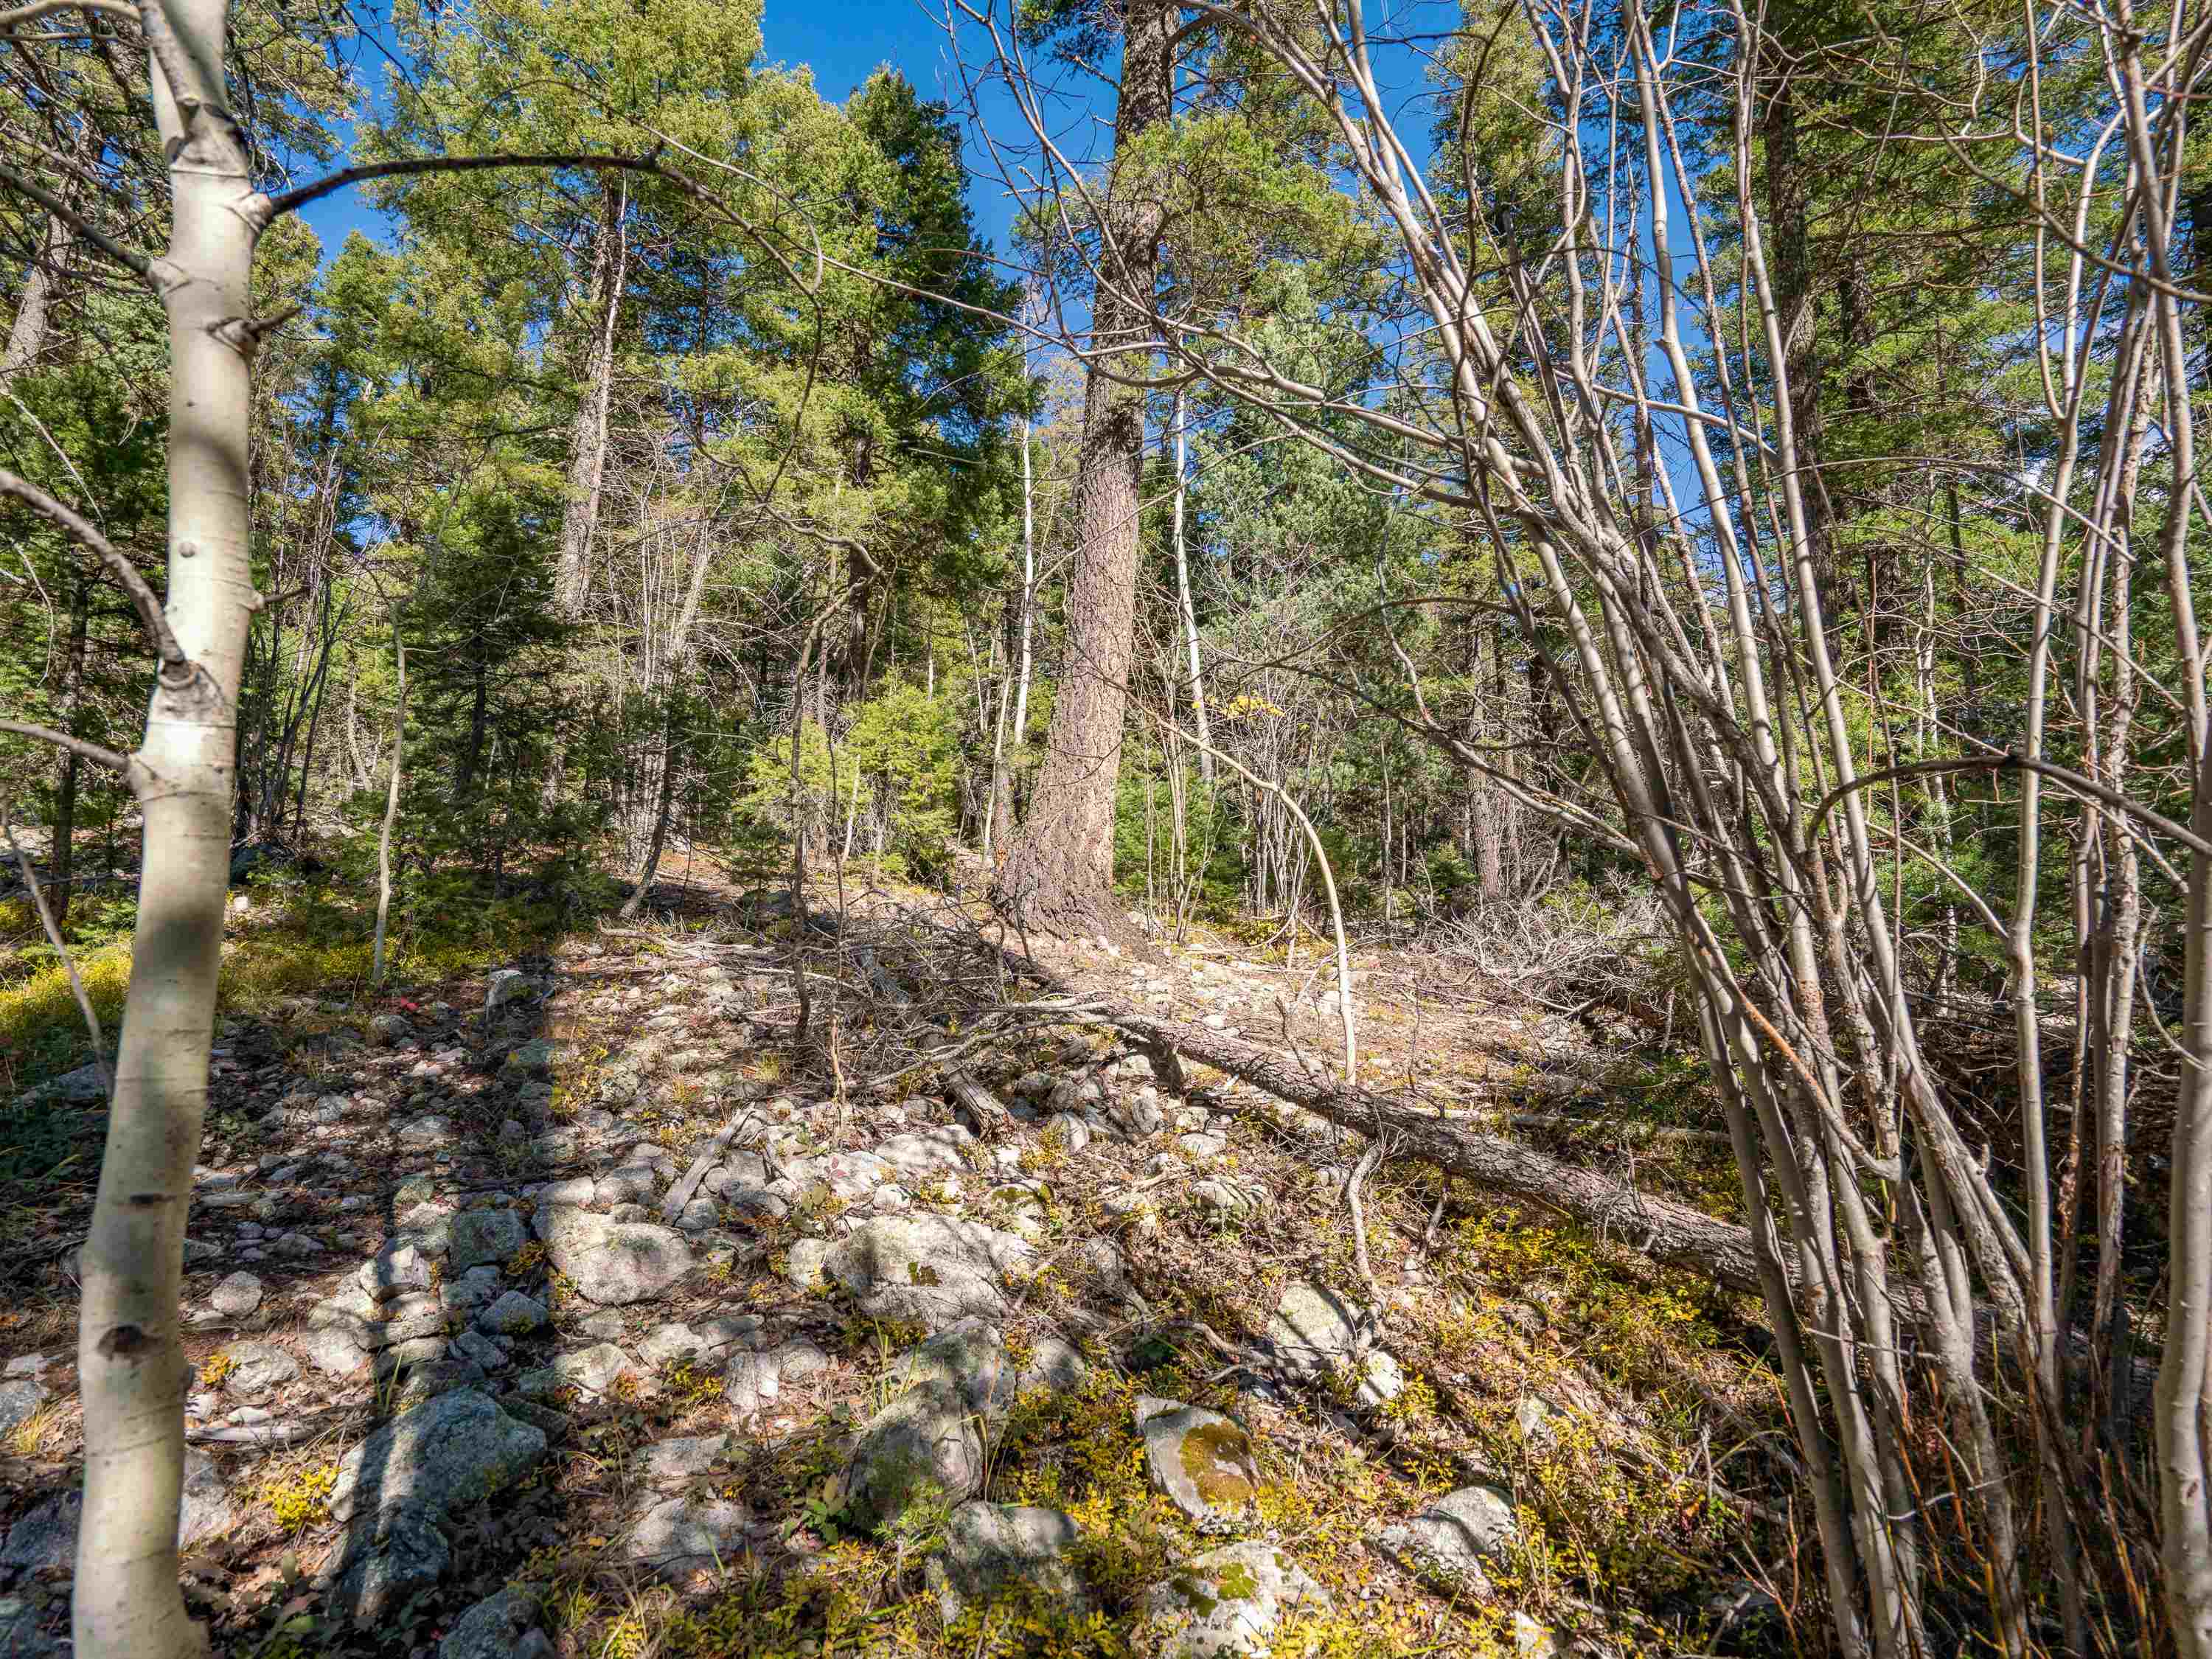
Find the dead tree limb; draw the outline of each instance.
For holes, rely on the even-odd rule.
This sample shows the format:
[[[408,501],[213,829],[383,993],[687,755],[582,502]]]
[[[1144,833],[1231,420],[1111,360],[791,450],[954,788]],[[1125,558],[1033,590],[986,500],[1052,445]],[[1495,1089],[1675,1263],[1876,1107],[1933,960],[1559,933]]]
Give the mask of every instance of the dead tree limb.
[[[1632,1188],[1607,1176],[1576,1167],[1506,1138],[1461,1128],[1379,1093],[1316,1077],[1249,1044],[1203,1027],[1166,1021],[1124,1005],[1103,1002],[1099,1018],[1142,1044],[1169,1046],[1185,1061],[1203,1064],[1334,1123],[1371,1137],[1387,1133],[1395,1154],[1416,1158],[1491,1190],[1543,1204],[1606,1236],[1619,1237],[1656,1261],[1705,1273],[1729,1289],[1754,1293],[1759,1289],[1757,1262],[1748,1229],[1671,1200]]]

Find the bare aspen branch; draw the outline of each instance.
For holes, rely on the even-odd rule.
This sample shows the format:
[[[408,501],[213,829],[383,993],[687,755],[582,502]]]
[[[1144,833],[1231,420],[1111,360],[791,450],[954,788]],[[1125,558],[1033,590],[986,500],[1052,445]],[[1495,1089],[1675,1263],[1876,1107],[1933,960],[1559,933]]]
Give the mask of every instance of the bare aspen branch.
[[[272,198],[264,195],[251,198],[240,209],[259,228],[278,217],[352,185],[384,178],[501,169],[586,167],[654,173],[696,190],[696,186],[661,165],[657,151],[642,156],[612,155],[602,153],[568,152],[407,158],[349,167]]]
[[[126,267],[159,296],[167,287],[152,257],[131,247],[104,233],[58,195],[9,168],[0,167],[0,186],[27,197],[76,232],[84,240]]]
[[[136,8],[116,0],[33,0],[29,3],[0,13],[0,31],[9,30],[62,11],[76,10],[110,16],[136,23],[140,16]]]
[[[0,495],[14,496],[58,526],[94,553],[126,592],[161,661],[161,677],[173,686],[190,682],[193,665],[171,629],[161,601],[131,562],[97,527],[71,508],[12,472],[0,468]]]
[[[129,758],[114,751],[47,726],[9,720],[0,720],[0,731],[35,738],[69,750],[94,763],[127,775],[131,769]]]
[[[1951,757],[1907,763],[1867,774],[1830,792],[1817,806],[1808,820],[1808,835],[1814,834],[1831,809],[1853,791],[1893,780],[1972,772],[2030,772],[2060,783],[2072,790],[2147,823],[2202,855],[2212,858],[2212,842],[2096,780],[2056,763],[2008,752],[1995,756]]]

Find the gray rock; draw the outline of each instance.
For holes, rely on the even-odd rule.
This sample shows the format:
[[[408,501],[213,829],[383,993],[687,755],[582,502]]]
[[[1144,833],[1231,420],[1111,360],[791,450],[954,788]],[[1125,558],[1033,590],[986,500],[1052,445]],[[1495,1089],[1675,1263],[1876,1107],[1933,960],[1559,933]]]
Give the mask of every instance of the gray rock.
[[[828,1352],[809,1339],[799,1338],[778,1345],[769,1352],[776,1361],[781,1375],[785,1381],[803,1380],[828,1368],[833,1363]]]
[[[599,1341],[620,1341],[626,1334],[626,1322],[619,1310],[609,1308],[595,1310],[577,1321],[575,1328],[579,1333]]]
[[[251,1273],[237,1270],[220,1281],[210,1296],[210,1304],[216,1312],[230,1317],[242,1317],[253,1312],[264,1298],[263,1281]]]
[[[450,1346],[453,1352],[488,1372],[502,1370],[510,1363],[507,1353],[492,1339],[471,1329],[461,1332],[453,1339]]]
[[[385,1302],[410,1291],[423,1291],[431,1289],[434,1278],[429,1260],[414,1243],[406,1243],[387,1250],[362,1266],[358,1276],[360,1286],[376,1302]]]
[[[985,1449],[975,1412],[958,1392],[939,1384],[923,1384],[902,1393],[868,1421],[848,1462],[843,1481],[849,1514],[857,1528],[873,1531],[890,1526],[916,1501],[938,1495],[955,1503],[978,1493],[985,1474]]]
[[[34,1378],[25,1378],[0,1384],[0,1433],[12,1430],[32,1417],[48,1399],[50,1391]]]
[[[655,1141],[641,1139],[633,1143],[623,1156],[622,1167],[648,1169],[662,1182],[672,1180],[677,1173],[677,1162],[674,1155],[669,1149]]]
[[[720,1208],[712,1198],[693,1198],[687,1202],[677,1218],[675,1224],[680,1231],[691,1234],[703,1233],[711,1230],[719,1224]]]
[[[1210,1177],[1194,1183],[1189,1190],[1190,1198],[1207,1214],[1216,1219],[1230,1219],[1263,1214],[1267,1207],[1265,1192],[1248,1183]]]
[[[1133,1139],[1143,1139],[1158,1133],[1165,1125],[1165,1119],[1155,1091],[1148,1088],[1116,1095],[1104,1103],[1105,1120],[1124,1136]]]
[[[539,1188],[534,1197],[538,1206],[581,1206],[592,1202],[596,1183],[589,1177],[574,1177],[548,1183]]]
[[[1056,1337],[1047,1336],[1034,1341],[1020,1364],[1015,1382],[1018,1395],[1042,1389],[1051,1393],[1072,1393],[1079,1390],[1089,1379],[1090,1367],[1079,1352],[1072,1345]]]
[[[670,1438],[647,1448],[640,1458],[640,1470],[649,1485],[663,1489],[677,1489],[706,1475],[728,1453],[728,1437],[723,1434]]]
[[[944,1551],[926,1563],[926,1576],[948,1625],[972,1601],[990,1601],[1016,1589],[1030,1591],[1068,1613],[1083,1613],[1096,1607],[1097,1600],[1064,1553],[1080,1532],[1071,1516],[1049,1508],[1000,1505],[973,1500],[955,1509],[948,1522]]]
[[[428,1257],[444,1256],[449,1247],[453,1212],[449,1206],[437,1203],[422,1203],[403,1213],[398,1218],[398,1243],[413,1246]]]
[[[412,1035],[411,1027],[404,1018],[395,1013],[386,1012],[373,1016],[368,1023],[367,1034],[372,1046],[391,1046]]]
[[[771,1180],[764,1161],[757,1152],[738,1152],[731,1153],[724,1162],[709,1170],[702,1180],[702,1188],[708,1194],[720,1199],[738,1189],[764,1189]]]
[[[550,1407],[511,1394],[501,1398],[501,1407],[520,1420],[538,1428],[552,1441],[565,1438],[573,1427],[573,1419],[568,1415]]]
[[[502,1280],[498,1268],[481,1264],[443,1282],[438,1290],[441,1304],[448,1313],[469,1313],[489,1305],[501,1293]]]
[[[1158,1652],[1167,1659],[1213,1659],[1214,1655],[1256,1656],[1268,1651],[1285,1613],[1302,1606],[1329,1607],[1328,1594],[1276,1545],[1249,1541],[1218,1548],[1182,1564],[1168,1579],[1147,1590],[1138,1633],[1144,1650]]]
[[[1184,1155],[1194,1162],[1209,1162],[1226,1150],[1227,1143],[1225,1137],[1210,1133],[1185,1133],[1177,1138],[1176,1146]]]
[[[891,1166],[880,1157],[865,1152],[834,1151],[817,1158],[788,1159],[786,1166],[790,1178],[802,1189],[824,1188],[835,1197],[850,1202],[870,1195],[876,1188],[891,1179]]]
[[[70,1566],[73,1561],[82,1507],[82,1492],[73,1489],[50,1498],[25,1513],[12,1525],[0,1547],[0,1568],[31,1571]]]
[[[451,1316],[441,1297],[426,1292],[410,1292],[382,1305],[378,1320],[368,1322],[370,1342],[391,1344],[447,1334]]]
[[[722,1316],[703,1321],[697,1328],[679,1322],[657,1326],[641,1340],[639,1352],[647,1364],[658,1368],[682,1360],[712,1360],[722,1358],[734,1348],[758,1349],[765,1341],[763,1321],[756,1315]]]
[[[501,969],[493,971],[488,977],[485,1011],[488,1015],[499,1009],[521,1000],[531,994],[531,984],[528,977],[518,969]]]
[[[875,1147],[873,1158],[889,1170],[869,1188],[891,1179],[912,1190],[926,1187],[944,1176],[959,1174],[967,1169],[969,1152],[975,1145],[975,1136],[962,1126],[951,1125],[896,1135]]]
[[[522,1217],[512,1209],[481,1209],[464,1212],[453,1217],[448,1227],[448,1272],[459,1272],[486,1264],[503,1265],[529,1242],[529,1231]]]
[[[411,1339],[390,1345],[377,1353],[374,1361],[374,1373],[380,1380],[408,1368],[435,1364],[446,1358],[449,1346],[448,1340],[441,1334]]]
[[[48,1638],[43,1632],[44,1613],[39,1604],[29,1595],[12,1595],[0,1596],[0,1651],[15,1659],[60,1659],[65,1650],[61,1637]]]
[[[999,1414],[1012,1401],[1014,1378],[1006,1345],[1000,1329],[977,1317],[961,1321],[934,1335],[902,1357],[892,1369],[891,1378],[902,1387],[929,1386],[948,1390],[972,1412]]]
[[[222,1351],[233,1364],[222,1381],[223,1390],[239,1400],[252,1402],[264,1400],[299,1375],[299,1362],[287,1351],[266,1341],[234,1343]]]
[[[1519,1534],[1510,1496],[1494,1486],[1475,1485],[1452,1492],[1407,1521],[1384,1528],[1376,1537],[1378,1547],[1402,1563],[1423,1582],[1445,1594],[1487,1595],[1490,1584],[1484,1566],[1503,1561]]]
[[[1527,1443],[1548,1443],[1555,1436],[1554,1423],[1563,1414],[1553,1402],[1540,1395],[1533,1395],[1522,1397],[1517,1403],[1515,1414],[1516,1426],[1521,1439]]]
[[[437,1114],[426,1114],[403,1124],[395,1133],[401,1146],[425,1149],[450,1146],[455,1139],[454,1127],[450,1118]]]
[[[787,1251],[785,1277],[795,1288],[803,1291],[824,1288],[832,1282],[828,1269],[834,1247],[824,1240],[802,1238],[793,1243]]]
[[[331,1295],[312,1304],[307,1312],[307,1322],[311,1328],[332,1324],[343,1326],[380,1321],[383,1316],[383,1305],[368,1293],[356,1276],[343,1280]]]
[[[301,1342],[301,1350],[308,1362],[325,1375],[348,1380],[369,1371],[372,1356],[367,1345],[357,1338],[353,1328],[340,1325],[328,1324],[312,1329]]]
[[[389,1516],[409,1507],[441,1517],[451,1508],[489,1497],[529,1473],[544,1456],[547,1441],[542,1431],[507,1416],[489,1397],[471,1389],[457,1389],[413,1408],[379,1430],[343,1458],[328,1506],[336,1519]]]
[[[672,1498],[651,1506],[640,1518],[621,1547],[623,1560],[666,1577],[676,1578],[726,1562],[741,1547],[750,1512],[740,1504],[704,1495]]]
[[[655,1170],[648,1167],[632,1166],[618,1169],[597,1179],[593,1188],[593,1200],[600,1206],[611,1206],[650,1200],[659,1194],[660,1178]]]
[[[1084,1119],[1072,1113],[1065,1113],[1054,1116],[1047,1122],[1042,1137],[1048,1146],[1072,1154],[1083,1152],[1090,1144],[1092,1133]]]
[[[850,1292],[863,1312],[873,1317],[916,1321],[934,1330],[968,1316],[996,1316],[1006,1308],[1002,1283],[1008,1274],[1024,1272],[1035,1263],[1035,1249],[1019,1237],[973,1222],[935,1215],[876,1218],[858,1229],[823,1258],[823,1272]]]
[[[1367,1319],[1364,1311],[1335,1293],[1305,1281],[1295,1281],[1285,1288],[1266,1333],[1284,1370],[1297,1378],[1314,1379],[1350,1368],[1360,1347]]]
[[[722,1376],[724,1395],[736,1417],[741,1420],[763,1412],[781,1398],[782,1376],[779,1358],[773,1352],[740,1352],[729,1360]]]
[[[510,1051],[504,1063],[504,1070],[520,1075],[546,1075],[557,1065],[568,1057],[568,1051],[564,1046],[552,1039],[541,1037],[530,1040]]]
[[[1362,1364],[1356,1398],[1358,1405],[1376,1409],[1395,1399],[1403,1390],[1406,1383],[1402,1368],[1394,1355],[1377,1348],[1369,1352]]]
[[[538,1211],[534,1225],[554,1265],[574,1281],[582,1296],[601,1304],[623,1304],[656,1297],[690,1270],[695,1261],[682,1235],[667,1227],[645,1223],[623,1223],[568,1206],[547,1206]]]
[[[489,1334],[514,1337],[526,1336],[550,1324],[550,1314],[544,1304],[512,1289],[501,1294],[476,1317],[477,1328]]]
[[[590,1395],[604,1394],[623,1373],[631,1368],[630,1358],[613,1343],[600,1343],[591,1347],[556,1357],[550,1366],[565,1385],[574,1386]]]
[[[0,1570],[38,1571],[73,1566],[82,1512],[82,1485],[76,1484],[24,1514],[15,1524],[0,1547]],[[179,1508],[179,1547],[188,1549],[229,1530],[240,1519],[214,1459],[198,1448],[186,1448],[184,1481]]]
[[[18,1107],[44,1103],[82,1105],[105,1103],[108,1096],[98,1065],[88,1064],[39,1085],[15,1097]]]
[[[438,1659],[551,1659],[555,1650],[540,1626],[541,1607],[536,1593],[528,1588],[507,1587],[471,1607],[457,1620],[438,1646]]]
[[[349,1533],[343,1540],[331,1571],[331,1602],[335,1612],[362,1620],[375,1620],[398,1607],[414,1594],[436,1583],[451,1567],[453,1549],[442,1533],[428,1516],[411,1510],[402,1510],[380,1528],[362,1527]]]
[[[1260,1481],[1252,1443],[1244,1430],[1226,1417],[1201,1407],[1141,1395],[1136,1402],[1136,1419],[1152,1483],[1203,1530],[1224,1530],[1244,1522],[1252,1512]]]

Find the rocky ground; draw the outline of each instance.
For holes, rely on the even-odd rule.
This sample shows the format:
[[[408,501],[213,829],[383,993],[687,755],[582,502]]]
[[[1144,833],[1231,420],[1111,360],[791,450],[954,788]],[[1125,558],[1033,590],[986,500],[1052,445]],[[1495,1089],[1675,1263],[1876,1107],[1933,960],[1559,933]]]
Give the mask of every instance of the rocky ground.
[[[366,1004],[312,1000],[224,1030],[187,1254],[190,1468],[182,1515],[189,1595],[225,1654],[503,1655],[1706,1653],[1786,1651],[1819,1592],[1794,1575],[1783,1424],[1752,1308],[1592,1238],[1390,1162],[1364,1183],[1364,1253],[1346,1201],[1364,1140],[1206,1073],[1181,1097],[1109,1036],[1048,1018],[968,1030],[932,997],[968,971],[900,915],[811,921],[809,1030],[800,1042],[788,913],[696,898],[673,924],[578,934],[553,956]],[[88,1157],[15,1200],[0,1248],[0,1653],[64,1652],[78,1478],[71,1244],[81,1237]],[[1589,1063],[1580,1028],[1405,957],[1362,959],[1363,1077],[1446,1109],[1466,1077]],[[1338,1024],[1317,964],[1213,942],[1146,952],[1038,948],[1060,977],[1327,1064]],[[79,1079],[51,1092],[56,1119],[98,1130]],[[1722,1202],[1725,1176],[1688,1166],[1653,1176]]]

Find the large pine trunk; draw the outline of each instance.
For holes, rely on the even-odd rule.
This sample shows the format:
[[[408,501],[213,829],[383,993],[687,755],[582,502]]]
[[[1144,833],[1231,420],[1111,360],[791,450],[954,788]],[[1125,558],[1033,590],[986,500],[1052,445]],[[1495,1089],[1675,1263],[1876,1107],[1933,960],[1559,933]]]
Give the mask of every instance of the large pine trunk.
[[[1076,490],[1078,542],[1067,595],[1066,652],[1060,684],[1028,813],[999,879],[1000,908],[1024,928],[1063,935],[1120,933],[1111,896],[1115,796],[1134,636],[1135,590],[1140,556],[1140,473],[1146,429],[1146,392],[1126,381],[1141,378],[1148,362],[1150,302],[1157,275],[1160,211],[1118,183],[1109,187],[1093,317],[1094,357],[1090,366]],[[1172,12],[1158,0],[1135,0],[1128,8],[1115,135],[1117,156],[1170,114]]]

